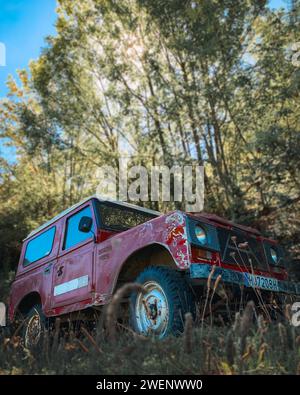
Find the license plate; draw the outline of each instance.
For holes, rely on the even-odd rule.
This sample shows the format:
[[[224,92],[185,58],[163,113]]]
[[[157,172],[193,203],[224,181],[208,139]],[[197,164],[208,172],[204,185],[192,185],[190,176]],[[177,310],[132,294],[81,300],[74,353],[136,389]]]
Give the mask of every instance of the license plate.
[[[244,273],[245,281],[246,286],[252,287],[256,288],[255,287],[263,289],[275,291],[279,291],[278,282],[278,280],[276,279],[262,276],[250,274],[251,273]]]

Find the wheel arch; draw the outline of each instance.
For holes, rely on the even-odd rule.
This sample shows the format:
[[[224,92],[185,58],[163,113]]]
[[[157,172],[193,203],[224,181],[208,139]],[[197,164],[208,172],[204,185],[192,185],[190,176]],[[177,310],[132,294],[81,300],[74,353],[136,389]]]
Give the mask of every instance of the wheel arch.
[[[27,314],[31,309],[34,306],[38,304],[43,308],[42,303],[42,299],[39,293],[35,291],[33,291],[23,297],[18,304],[16,310],[16,312],[20,313],[23,315]]]
[[[134,281],[140,272],[141,273],[147,266],[162,266],[172,268],[176,270],[179,270],[175,260],[167,247],[159,243],[153,243],[138,250],[131,254],[122,264],[117,277],[114,288],[114,291],[125,283]]]

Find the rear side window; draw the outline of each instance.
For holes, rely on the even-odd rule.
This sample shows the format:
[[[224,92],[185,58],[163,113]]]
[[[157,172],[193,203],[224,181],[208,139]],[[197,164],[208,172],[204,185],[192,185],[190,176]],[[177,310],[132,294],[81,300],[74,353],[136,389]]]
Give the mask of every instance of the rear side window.
[[[23,265],[27,266],[49,255],[52,251],[56,228],[54,226],[48,230],[42,233],[33,239],[28,242],[26,249]]]
[[[90,206],[87,206],[87,207],[70,217],[67,221],[67,222],[64,245],[63,250],[68,249],[75,245],[80,243],[92,237],[93,236],[93,232],[91,231],[88,233],[81,232],[78,228],[81,218],[85,216],[88,217],[92,218],[92,212]]]

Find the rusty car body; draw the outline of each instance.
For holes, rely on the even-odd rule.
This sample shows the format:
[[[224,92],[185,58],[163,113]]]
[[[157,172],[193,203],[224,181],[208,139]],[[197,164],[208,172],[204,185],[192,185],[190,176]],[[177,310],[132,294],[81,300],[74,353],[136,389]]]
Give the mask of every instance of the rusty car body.
[[[221,276],[222,284],[235,290],[240,295],[241,290],[269,301],[288,295],[300,295],[300,284],[289,281],[285,263],[285,254],[276,241],[264,237],[254,229],[236,224],[211,214],[176,211],[166,214],[121,202],[116,202],[92,196],[65,211],[28,235],[23,244],[16,276],[11,288],[8,312],[8,321],[13,323],[18,313],[31,318],[37,315],[48,318],[60,316],[108,304],[117,288],[125,283],[137,281],[146,287],[146,295],[135,295],[131,300],[135,330],[144,333],[150,329],[162,336],[180,331],[179,309],[182,317],[186,311],[193,310],[190,303],[179,302],[177,297],[188,293],[193,304],[199,289],[205,287],[209,275],[212,281]]]

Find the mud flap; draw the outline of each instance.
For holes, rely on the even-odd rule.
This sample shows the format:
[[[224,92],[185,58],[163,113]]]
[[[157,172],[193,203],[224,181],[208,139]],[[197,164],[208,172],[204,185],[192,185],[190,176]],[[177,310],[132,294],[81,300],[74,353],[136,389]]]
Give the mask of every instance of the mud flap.
[[[0,327],[5,327],[6,325],[6,308],[5,304],[0,302]]]

